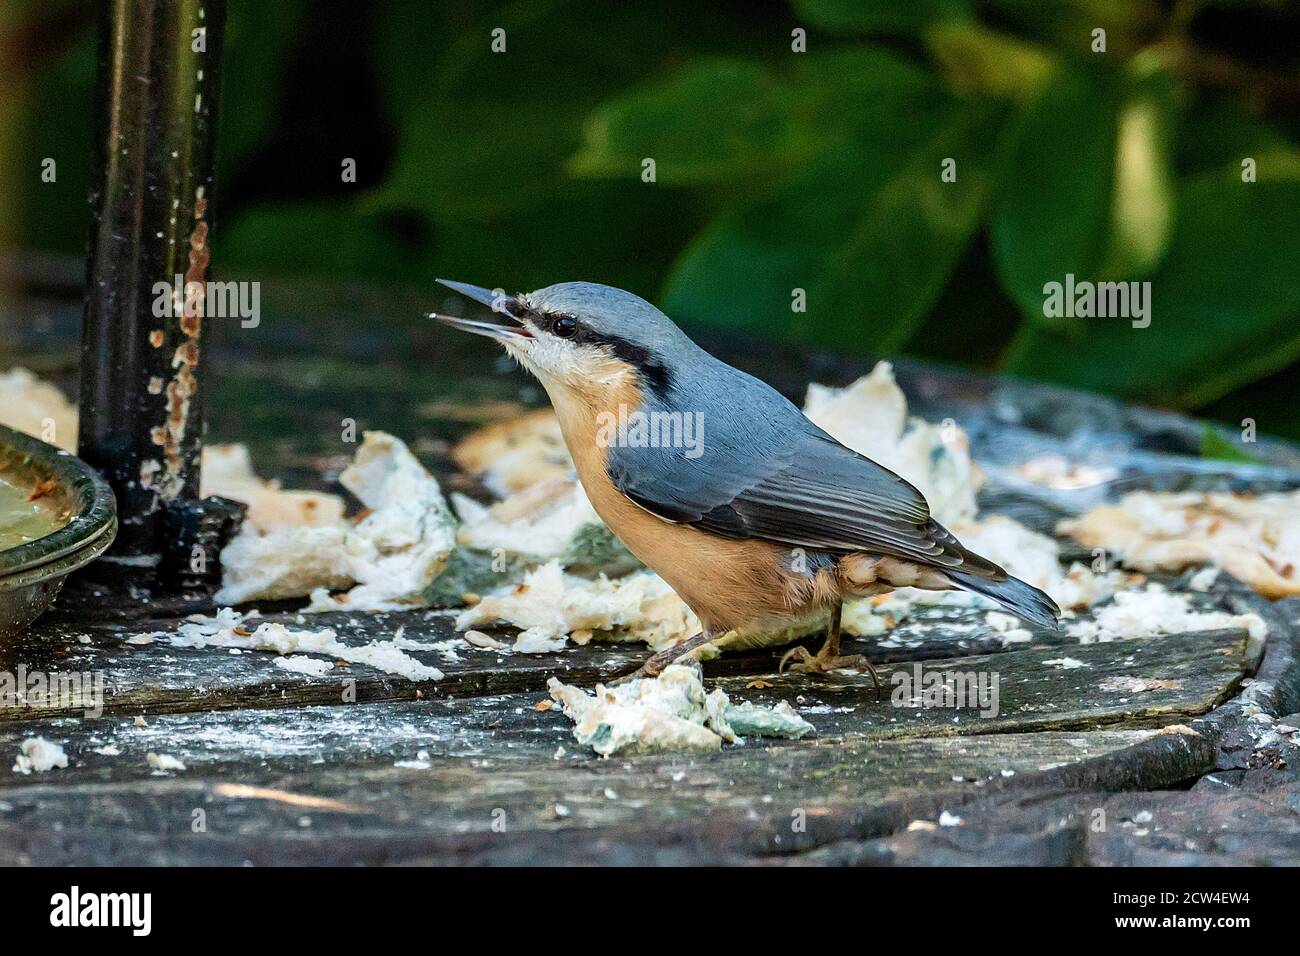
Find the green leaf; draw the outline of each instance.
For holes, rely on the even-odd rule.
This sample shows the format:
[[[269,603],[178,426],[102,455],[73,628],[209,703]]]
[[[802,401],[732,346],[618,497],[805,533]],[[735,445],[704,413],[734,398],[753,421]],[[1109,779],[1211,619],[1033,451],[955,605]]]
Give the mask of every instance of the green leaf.
[[[946,102],[940,89],[914,65],[878,49],[802,56],[794,82],[799,88],[809,118],[838,141],[769,191],[728,207],[681,253],[664,292],[667,307],[677,318],[749,330],[774,337],[791,337],[796,316],[791,310],[793,288],[807,288],[820,275],[859,220],[863,203],[906,163],[910,150],[932,132],[936,115]],[[843,325],[844,316],[826,322]]]
[[[919,65],[881,47],[855,46],[825,52],[796,56],[791,82],[799,91],[798,109],[807,113],[801,119],[822,135],[827,143],[843,144],[848,138],[870,143],[888,138],[892,127],[904,126],[908,119],[924,119],[914,114],[932,111],[936,104],[948,103],[948,95],[929,73]]]
[[[893,127],[894,138],[860,141],[826,154],[775,194],[722,214],[679,259],[665,294],[666,308],[675,316],[858,351],[894,351],[908,339],[933,304],[977,225],[989,183],[988,166],[998,122],[991,110],[933,108],[916,115],[908,127]],[[957,182],[941,181],[941,164],[945,158],[957,159]],[[806,312],[792,309],[797,289],[804,290]]]
[[[1150,326],[1134,329],[1128,319],[1088,319],[1065,331],[1025,326],[1006,363],[1006,371],[1113,394],[1190,408],[1216,399],[1236,387],[1286,366],[1300,355],[1300,227],[1294,212],[1300,205],[1300,178],[1262,179],[1244,184],[1235,166],[1189,180],[1180,190],[1179,217],[1167,258],[1150,280]]]
[[[1045,283],[1063,281],[1068,272],[1080,277],[1092,277],[1104,254],[1111,218],[1118,102],[1117,90],[1102,75],[1066,71],[1058,75],[1029,106],[1012,138],[992,214],[990,238],[1001,283],[1028,316],[1042,318]]]
[[[953,90],[963,92],[1001,96],[1025,101],[1041,90],[1055,69],[1055,58],[1045,49],[1017,38],[992,30],[973,21],[953,20],[935,24],[926,31],[925,38],[928,49],[941,66]]]
[[[583,147],[568,164],[576,175],[618,177],[635,180],[641,175],[643,159],[654,158],[658,184],[669,186],[695,185],[763,175],[810,155],[816,136],[801,119],[792,89],[753,61],[728,59],[708,59],[690,64],[666,80],[615,99],[597,109],[585,123]]]
[[[706,49],[713,54],[751,53],[772,34],[760,18],[737,18],[731,10],[682,0],[667,4],[620,4],[616,16],[600,15],[593,6],[558,0],[516,0],[508,4],[436,4],[406,0],[383,5],[378,41],[381,76],[393,104],[399,132],[395,163],[384,186],[368,200],[367,210],[414,210],[438,222],[490,224],[511,216],[548,207],[569,193],[571,177],[565,164],[583,144],[584,121],[618,91],[668,75],[667,63],[686,63]],[[493,30],[505,30],[506,53],[492,52]]]
[[[771,338],[793,338],[797,316],[792,311],[792,290],[814,285],[857,220],[863,190],[879,189],[878,169],[856,160],[851,150],[845,149],[821,157],[771,197],[730,207],[693,240],[674,265],[663,296],[665,310],[675,319],[730,328]],[[843,313],[828,320],[839,326],[849,317]],[[814,299],[815,315],[826,315]]]
[[[918,34],[931,24],[944,20],[966,18],[971,14],[969,0],[909,0],[902,2],[895,0],[793,0],[797,15],[820,29],[832,32],[859,34]]]
[[[915,66],[883,50],[852,48],[798,57],[788,75],[778,75],[754,63],[736,59],[708,58],[684,68],[667,79],[634,91],[599,107],[585,123],[585,146],[569,163],[570,170],[583,176],[610,176],[639,181],[644,158],[655,158],[658,184],[673,186],[708,184],[745,185],[758,177],[771,178],[826,151],[838,148],[847,140],[885,136],[884,122],[905,123],[910,119],[907,105],[938,95],[934,82]]]
[[[990,184],[989,165],[1000,117],[996,110],[971,108],[955,114],[913,152],[906,165],[865,202],[855,227],[828,264],[823,278],[809,292],[827,307],[814,314],[812,309],[796,327],[813,341],[888,354],[899,350],[913,335],[937,299],[979,223]],[[941,176],[944,161],[955,160],[956,182],[944,182]],[[832,310],[844,309],[843,320],[834,323]]]
[[[1263,464],[1264,459],[1246,452],[1224,439],[1215,427],[1207,424],[1203,428],[1201,436],[1200,448],[1201,458],[1208,459],[1242,463]]]
[[[1165,255],[1173,228],[1175,201],[1172,166],[1175,101],[1173,79],[1155,55],[1136,57],[1120,78],[1092,70],[1063,70],[1029,106],[1009,146],[991,222],[991,241],[1000,282],[1030,320],[1059,326],[1059,319],[1045,320],[1045,288],[1048,283],[1065,283],[1070,274],[1077,280],[1139,279],[1149,274]]]

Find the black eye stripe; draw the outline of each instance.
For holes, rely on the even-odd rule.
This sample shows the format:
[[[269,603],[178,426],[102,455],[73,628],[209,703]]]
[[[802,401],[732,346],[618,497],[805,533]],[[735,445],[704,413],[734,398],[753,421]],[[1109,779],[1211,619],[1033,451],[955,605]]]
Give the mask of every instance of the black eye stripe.
[[[526,305],[517,298],[512,301],[514,315],[521,319],[525,318],[540,328],[564,338],[582,339],[584,332],[591,332],[588,328],[570,313],[556,312],[541,312]]]
[[[635,367],[649,386],[662,395],[672,386],[672,376],[663,361],[651,350],[618,336],[599,332],[568,312],[544,313],[528,308],[528,318],[540,327],[572,342],[579,344],[604,346],[616,357]],[[557,324],[561,319],[572,323],[572,332],[565,334],[558,331]]]

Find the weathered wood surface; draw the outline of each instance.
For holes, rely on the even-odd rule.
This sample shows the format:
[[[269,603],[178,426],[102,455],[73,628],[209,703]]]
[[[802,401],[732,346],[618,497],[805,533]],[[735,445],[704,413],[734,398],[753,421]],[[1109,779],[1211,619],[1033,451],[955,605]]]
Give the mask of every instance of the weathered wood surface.
[[[1116,724],[1127,728],[1185,723],[1207,712],[1230,693],[1244,674],[1244,634],[1225,630],[1082,646],[1072,656],[1084,666],[1064,669],[1049,663],[1056,651],[1032,650],[927,663],[924,673],[958,671],[988,675],[999,689],[992,702],[955,701],[949,706],[923,706],[919,697],[894,690],[890,665],[879,669],[886,696],[877,701],[869,677],[842,672],[814,677],[769,672],[715,680],[733,698],[769,705],[784,700],[794,705],[824,739],[852,736],[871,740],[1063,730],[1091,730]],[[302,734],[320,734],[325,751],[351,752],[350,736],[373,748],[381,738],[394,756],[423,749],[435,755],[491,754],[493,740],[505,751],[536,743],[548,755],[559,745],[570,746],[570,722],[555,710],[536,711],[537,703],[548,700],[545,678],[563,670],[533,662],[526,668],[536,685],[528,692],[493,694],[439,692],[445,681],[420,683],[388,678],[405,689],[405,697],[381,708],[364,699],[345,703],[345,684],[331,676],[318,678],[280,672],[274,683],[256,684],[258,707],[289,709],[268,714],[239,705],[229,708],[229,719],[206,701],[191,701],[187,708],[152,707],[146,694],[135,694],[129,707],[114,707],[111,684],[102,718],[40,717],[29,708],[13,708],[0,728],[0,753],[41,729],[86,740],[81,756],[95,766],[114,762],[96,759],[92,746],[122,746],[117,735],[183,756],[189,744],[233,746],[257,753],[260,726],[265,726],[267,752],[275,754],[274,737],[284,725]],[[228,669],[244,672],[246,658],[273,659],[269,653],[249,652],[233,657],[220,647],[186,651],[196,660],[189,673],[215,674]],[[296,690],[312,686],[325,689],[326,705],[308,706]],[[1108,677],[1151,682],[1146,690],[1105,689]],[[143,655],[177,653],[135,647]],[[230,735],[226,740],[210,741],[211,734]],[[574,648],[573,654],[587,656],[587,648]],[[899,668],[910,679],[912,664]],[[145,714],[143,727],[134,720]]]
[[[585,685],[622,673],[643,657],[639,647],[595,644],[550,655],[500,655],[457,646],[447,614],[314,615],[301,622],[281,604],[265,616],[294,626],[333,626],[346,643],[405,637],[439,647],[407,653],[446,672],[444,681],[417,683],[355,664],[318,678],[285,672],[268,653],[170,647],[165,637],[185,614],[213,610],[202,596],[157,599],[74,586],[35,630],[0,650],[0,669],[102,672],[108,685],[105,716],[93,720],[43,707],[0,707],[0,757],[8,761],[24,737],[38,733],[65,745],[70,767],[26,777],[0,770],[0,863],[709,862],[993,863],[1294,862],[1300,859],[1300,759],[1292,735],[1273,731],[1300,707],[1295,648],[1300,602],[1264,603],[1226,580],[1198,603],[1268,616],[1273,628],[1262,667],[1240,632],[1222,631],[1090,645],[1036,631],[1029,643],[1005,646],[977,611],[923,610],[880,640],[848,641],[845,648],[876,659],[888,699],[894,673],[936,669],[999,674],[997,715],[876,703],[868,677],[773,676],[774,651],[731,656],[706,664],[706,675],[740,700],[790,700],[817,728],[814,736],[798,742],[752,740],[717,754],[596,757],[580,752],[561,713],[535,710],[549,675]],[[258,329],[215,328],[211,438],[247,441],[258,469],[293,486],[331,489],[355,447],[341,440],[344,419],[401,434],[449,488],[477,492],[475,483],[450,471],[449,443],[473,427],[540,402],[538,389],[480,341],[445,334],[416,317],[439,303],[398,296],[295,290],[291,300],[267,290],[266,319]],[[1285,443],[1260,442],[1271,471],[1198,461],[1199,424],[1090,397],[901,362],[897,371],[917,413],[935,421],[951,415],[970,432],[974,454],[991,472],[982,501],[1043,530],[1093,497],[1129,487],[1292,487],[1300,482],[1300,452]],[[0,314],[0,365],[23,364],[69,382],[75,369],[76,305],[43,306],[36,324],[25,300]],[[1003,469],[1031,453],[1080,451],[1120,463],[1119,480],[1082,496],[1025,488]],[[778,355],[729,341],[730,357],[798,400],[808,380],[844,384],[870,363],[786,349]],[[148,752],[178,757],[188,769],[160,776],[147,763]],[[1109,677],[1153,681],[1141,691],[1102,690]],[[357,315],[382,316],[383,328],[358,326]],[[1047,662],[1065,656],[1087,666],[1065,668]],[[151,644],[127,641],[159,631]]]
[[[401,627],[411,658],[444,671],[442,681],[416,681],[353,663],[320,677],[299,675],[276,666],[274,652],[172,647],[167,640],[180,623],[174,620],[71,626],[44,621],[0,651],[0,669],[103,674],[107,714],[163,713],[215,709],[410,700],[417,698],[469,697],[530,691],[544,694],[548,676],[583,685],[609,680],[637,666],[647,653],[642,645],[594,643],[550,654],[501,653],[475,648],[459,637],[447,613],[415,611],[369,615],[352,613],[272,614],[249,622],[278,621],[297,628],[331,627],[349,645],[392,639]],[[954,733],[961,723],[924,707],[900,726],[899,707],[890,704],[895,674],[912,677],[916,647],[906,647],[914,630],[925,652],[921,673],[955,671],[994,674],[999,677],[1001,718],[981,722],[980,732],[1172,718],[1203,712],[1230,692],[1246,670],[1244,632],[1210,632],[1081,646],[1062,635],[1043,635],[1035,642],[1005,646],[994,637],[971,643],[968,631],[945,632],[928,618],[900,625],[887,638],[846,640],[845,647],[883,662],[878,670],[887,700],[876,706],[870,677],[838,673],[816,678],[772,673],[780,651],[723,656],[706,664],[707,676],[746,675],[721,681],[732,696],[774,703],[777,697],[794,700],[803,691],[820,706],[854,714],[855,729],[919,725],[924,733]],[[47,715],[80,713],[83,708],[56,700],[0,705],[0,722]],[[1135,677],[1178,684],[1134,695],[1089,693],[1108,677]],[[774,687],[751,694],[744,685],[760,675]],[[1081,664],[1072,668],[1046,663],[1067,656]],[[992,645],[1000,652],[973,656],[970,651]],[[901,656],[904,663],[894,667],[884,663]]]
[[[0,790],[0,861],[54,863],[88,858],[97,862],[597,862],[711,862],[782,859],[810,848],[882,838],[919,819],[933,825],[943,811],[960,816],[966,803],[1006,789],[1051,786],[1082,772],[1090,786],[1172,786],[1214,767],[1213,735],[1185,726],[1231,692],[1245,672],[1245,634],[1225,631],[1078,646],[1069,655],[1086,666],[1061,669],[1059,648],[1017,648],[1000,654],[927,662],[923,667],[998,674],[998,715],[877,703],[868,678],[838,673],[817,678],[764,673],[764,688],[745,676],[718,679],[733,697],[767,702],[788,699],[816,726],[815,738],[794,742],[753,740],[718,754],[595,757],[576,748],[564,715],[535,709],[554,663],[509,655],[511,680],[535,683],[529,692],[481,695],[465,681],[451,694],[389,676],[368,677],[400,701],[343,703],[339,678],[302,678],[273,667],[269,653],[143,645],[76,645],[73,655],[124,654],[123,674],[169,673],[181,690],[197,676],[228,693],[219,703],[160,695],[151,683],[95,721],[70,716],[0,723],[0,753],[14,753],[25,736],[37,733],[64,745],[71,766],[48,774],[14,778]],[[1110,675],[1163,681],[1148,691],[1099,695],[1089,691]],[[185,771],[160,775],[146,762],[149,752],[178,758]],[[586,647],[560,653],[559,657],[629,656],[624,648]],[[328,706],[301,706],[313,684],[331,699]],[[369,618],[367,636],[390,631],[397,621]],[[392,615],[412,629],[423,613]],[[1171,732],[1132,729],[1147,724],[1172,727]],[[205,832],[191,830],[200,809]],[[880,675],[892,687],[888,664]]]
[[[1294,866],[1300,854],[1300,777],[1293,770],[1219,771],[1202,776],[1191,788],[1117,793],[1067,787],[1036,789],[1031,793],[992,794],[988,800],[966,805],[962,826],[897,832],[888,835],[833,841],[787,861],[803,865],[983,865],[1201,866],[1228,865]]]
[[[877,741],[854,737],[729,750],[708,756],[667,755],[599,760],[572,754],[553,760],[553,744],[567,733],[550,732],[544,745],[527,745],[513,754],[490,739],[489,756],[473,755],[473,744],[454,743],[455,756],[430,756],[428,769],[375,766],[391,762],[391,751],[358,766],[310,766],[312,739],[370,753],[365,736],[350,744],[302,727],[277,734],[287,719],[278,716],[246,725],[293,753],[291,760],[269,759],[259,767],[220,738],[235,732],[236,715],[203,715],[211,743],[188,743],[193,769],[169,777],[151,777],[138,748],[158,743],[147,733],[132,749],[127,772],[88,762],[65,781],[0,787],[0,862],[69,863],[88,852],[92,862],[522,862],[731,862],[793,852],[840,840],[884,835],[921,818],[933,823],[945,812],[959,815],[966,801],[1010,785],[1062,779],[1061,771],[1154,742],[1162,747],[1158,768],[1144,778],[1152,785],[1172,785],[1209,769],[1212,747],[1194,735],[1136,731]],[[199,810],[206,831],[193,832]],[[386,723],[377,733],[395,743]]]
[[[748,677],[726,677],[716,683],[730,694],[765,704],[791,699],[809,720],[828,733],[884,738],[970,734],[1019,733],[1041,730],[1160,726],[1190,721],[1229,697],[1245,673],[1245,632],[1223,631],[1191,633],[1072,647],[1068,658],[1082,666],[1066,667],[1048,662],[1064,659],[1060,648],[1008,651],[1002,654],[953,658],[878,668],[886,699],[880,703],[873,701],[871,677],[837,672],[811,680],[801,675],[763,676],[770,687],[747,689]],[[916,679],[909,681],[906,691],[895,685],[895,676],[925,680],[925,674],[989,675],[998,687],[997,713],[986,715],[974,705],[958,710],[927,705]],[[1130,691],[1130,680],[1150,688]]]

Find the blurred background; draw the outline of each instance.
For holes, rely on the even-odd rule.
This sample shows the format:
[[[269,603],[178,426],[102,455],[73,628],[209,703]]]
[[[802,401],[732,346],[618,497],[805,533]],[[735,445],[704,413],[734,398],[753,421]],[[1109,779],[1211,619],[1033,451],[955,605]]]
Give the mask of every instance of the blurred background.
[[[1300,4],[1273,0],[735,0],[608,4],[575,0],[476,2],[229,0],[215,198],[214,279],[346,282],[433,296],[435,275],[521,291],[572,278],[604,282],[647,296],[685,326],[866,355],[906,354],[1063,384],[1174,409],[1300,439]],[[6,0],[0,6],[0,252],[12,262],[79,265],[88,237],[97,2]],[[1128,319],[1054,319],[1043,316],[1044,282],[1086,279],[1151,281],[1151,326],[1135,330]],[[42,182],[43,159],[57,160],[57,180]],[[955,159],[956,182],[941,182],[943,160]],[[355,160],[355,183],[341,175],[345,159]],[[506,52],[491,49],[500,28]]]

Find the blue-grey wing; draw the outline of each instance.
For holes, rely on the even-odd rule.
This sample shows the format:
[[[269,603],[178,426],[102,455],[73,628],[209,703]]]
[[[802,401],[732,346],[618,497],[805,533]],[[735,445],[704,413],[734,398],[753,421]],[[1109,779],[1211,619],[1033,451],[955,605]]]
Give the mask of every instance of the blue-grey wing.
[[[799,423],[787,417],[775,430],[758,426],[727,428],[722,435],[706,433],[697,457],[690,457],[681,449],[613,447],[607,451],[607,470],[614,485],[635,503],[660,517],[728,538],[760,539],[784,545],[843,554],[857,552],[898,557],[944,567],[970,566],[970,559],[994,574],[1002,570],[969,554],[931,515],[926,500],[914,486],[884,467],[848,449],[799,415]]]

